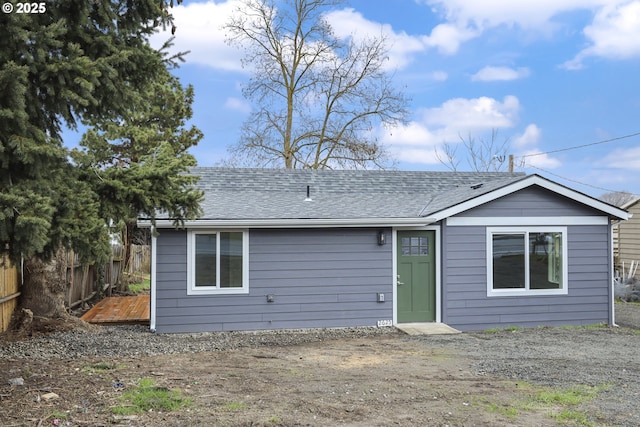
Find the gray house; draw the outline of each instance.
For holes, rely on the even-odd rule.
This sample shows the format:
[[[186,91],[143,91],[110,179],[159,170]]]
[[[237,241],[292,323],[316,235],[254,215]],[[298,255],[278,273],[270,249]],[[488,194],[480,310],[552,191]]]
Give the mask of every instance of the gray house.
[[[511,326],[614,324],[612,238],[612,222],[627,219],[627,212],[534,174],[380,171],[337,171],[195,168],[205,195],[202,218],[186,222],[183,229],[175,229],[171,218],[158,219],[152,243],[151,329],[160,333],[206,331],[391,325],[416,322],[441,322],[464,331]],[[151,227],[149,220],[141,220],[139,225]]]

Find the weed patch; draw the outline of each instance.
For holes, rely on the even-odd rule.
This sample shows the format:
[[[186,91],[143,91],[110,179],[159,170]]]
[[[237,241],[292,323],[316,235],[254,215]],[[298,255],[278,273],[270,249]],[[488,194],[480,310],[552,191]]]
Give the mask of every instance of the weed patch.
[[[595,425],[588,418],[584,413],[566,409],[557,414],[551,414],[551,417],[555,418],[560,424],[567,425],[576,425],[588,427]]]
[[[506,326],[508,327],[500,328],[492,328],[485,330],[485,333],[490,333],[492,334],[502,332],[514,332],[522,330],[523,328],[515,326]]]
[[[569,389],[557,390],[549,390],[541,391],[535,395],[535,401],[545,405],[574,406],[583,403],[595,397],[602,388],[600,387],[577,386]]]
[[[568,325],[560,327],[563,329],[574,330],[572,329],[581,330],[601,329],[605,329],[609,326],[605,323],[595,323],[597,324],[581,325]]]
[[[101,361],[99,362],[93,363],[86,365],[82,368],[82,372],[87,374],[98,373],[102,373],[107,372],[118,369],[118,365],[112,362]]]
[[[120,398],[123,404],[112,409],[115,414],[122,415],[130,415],[139,414],[150,410],[167,412],[174,411],[192,404],[191,400],[185,397],[177,390],[171,390],[165,387],[158,387],[152,379],[144,378],[139,381],[137,386],[132,389],[125,392]]]
[[[149,292],[150,288],[150,280],[149,275],[144,275],[147,277],[142,280],[135,283],[132,283],[128,285],[129,291],[137,294]]]
[[[548,408],[550,417],[555,419],[558,423],[563,424],[587,426],[593,425],[587,415],[572,408],[596,397],[599,392],[603,390],[608,386],[576,386],[564,389],[544,388],[527,383],[518,383],[518,387],[528,397],[512,401],[507,404],[485,401],[487,412],[499,414],[508,419],[513,421],[527,412]]]
[[[236,411],[240,411],[246,409],[246,405],[242,403],[238,402],[227,402],[223,407],[225,411],[232,411],[232,412]]]

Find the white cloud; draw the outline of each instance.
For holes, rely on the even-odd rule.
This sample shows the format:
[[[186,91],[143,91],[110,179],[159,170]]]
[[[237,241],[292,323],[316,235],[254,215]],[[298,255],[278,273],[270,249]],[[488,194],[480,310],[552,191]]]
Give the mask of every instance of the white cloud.
[[[545,169],[555,169],[561,166],[563,164],[557,159],[552,157],[547,154],[538,154],[540,150],[529,150],[519,155],[522,156],[529,156],[527,157],[521,157],[524,161],[524,166],[531,166],[540,168]],[[515,165],[518,167],[519,165]]]
[[[490,81],[507,81],[521,79],[529,76],[530,72],[528,68],[522,67],[515,69],[507,67],[501,67],[487,66],[480,70],[471,77],[472,81],[481,81],[485,82]]]
[[[594,20],[582,31],[590,45],[564,64],[567,69],[580,69],[586,57],[603,57],[611,59],[627,58],[640,56],[640,0],[486,0],[481,2],[465,0],[422,0],[443,16],[443,21],[431,29],[429,35],[410,35],[403,31],[397,32],[388,24],[369,21],[358,12],[350,8],[329,13],[327,17],[338,36],[345,37],[354,33],[360,37],[370,35],[387,37],[389,41],[389,68],[402,69],[412,62],[414,57],[430,48],[437,49],[441,54],[451,55],[456,54],[462,44],[481,35],[487,29],[500,26],[517,27],[530,31],[551,33],[559,24],[553,19],[562,13],[583,10],[594,11]],[[216,1],[210,0],[206,2],[191,2],[171,8],[177,28],[172,52],[191,51],[186,57],[188,63],[205,65],[219,70],[242,71],[241,61],[242,51],[228,46],[224,43],[225,34],[222,28],[230,16],[240,5],[239,0]],[[151,37],[152,46],[159,47],[172,36],[168,29]]]
[[[222,28],[229,18],[241,5],[239,0],[231,0],[217,2],[210,0],[206,2],[191,2],[185,5],[179,5],[171,9],[177,29],[172,52],[191,51],[186,57],[188,63],[205,65],[219,70],[232,71],[242,71],[241,59],[242,51],[225,44],[225,32]],[[412,62],[414,55],[424,52],[430,46],[439,44],[426,36],[412,36],[403,31],[397,32],[389,25],[368,20],[360,13],[350,8],[331,12],[324,16],[332,26],[336,35],[342,38],[350,37],[361,38],[373,36],[378,37],[383,36],[387,38],[389,51],[387,69],[402,69]],[[170,29],[155,34],[151,39],[152,46],[158,48],[171,37]],[[443,41],[445,51],[452,41]]]
[[[450,55],[457,53],[461,44],[479,35],[478,31],[468,27],[446,22],[434,27],[429,35],[419,35],[415,36],[409,35],[405,32],[395,32],[391,25],[368,20],[360,13],[351,8],[332,12],[325,16],[339,37],[360,37],[373,36],[378,37],[382,34],[389,41],[390,49],[389,55],[390,67],[401,69],[411,62],[413,56],[430,48],[437,49],[441,54]]]
[[[579,53],[571,60],[563,64],[566,69],[582,69],[584,59],[595,56],[611,59],[626,59],[634,57],[640,57],[640,1],[634,1],[629,3],[607,6],[598,11],[592,23],[584,29],[584,34],[591,44]]]
[[[516,161],[516,167],[520,168],[528,166],[536,167],[544,169],[556,169],[562,165],[560,160],[549,155],[540,153],[544,150],[538,148],[542,134],[542,130],[535,124],[529,124],[522,134],[518,135],[511,139],[511,148],[515,150],[514,156]]]
[[[457,98],[446,101],[440,106],[419,111],[417,119],[405,126],[398,127],[379,136],[383,143],[387,144],[393,154],[398,160],[409,163],[434,165],[440,163],[435,153],[437,147],[441,153],[442,143],[457,144],[463,139],[471,138],[490,140],[492,131],[513,128],[517,124],[520,102],[515,96],[506,96],[502,101],[487,97],[469,99]],[[538,154],[541,150],[536,148],[540,142],[542,131],[536,124],[529,124],[521,134],[515,136],[511,141],[511,148],[515,150],[516,167],[534,166],[545,169],[556,169],[562,165],[560,160],[545,154]],[[498,142],[503,142],[498,135]]]
[[[392,153],[397,160],[403,162],[414,164],[420,164],[431,165],[440,163],[439,159],[437,158],[435,148],[431,147],[419,149],[417,148],[410,148],[392,147]]]
[[[520,108],[519,100],[514,96],[507,96],[501,101],[487,97],[483,97],[471,99],[459,98],[448,100],[438,107],[420,110],[415,120],[404,126],[397,127],[390,131],[381,131],[379,137],[381,141],[389,146],[392,152],[399,160],[412,163],[433,164],[439,163],[435,153],[435,148],[445,142],[454,144],[460,142],[460,137],[481,137],[495,129],[509,128],[515,126]]]
[[[423,37],[423,41],[427,46],[435,48],[442,54],[451,55],[457,53],[461,44],[480,35],[480,32],[471,28],[453,24],[447,23],[443,24],[440,24],[433,28],[430,35]]]
[[[562,162],[558,159],[547,154],[541,154],[543,150],[536,148],[542,136],[542,130],[536,124],[532,123],[525,128],[523,133],[514,137],[510,140],[511,144],[511,149],[515,151],[514,153],[516,168],[525,168],[529,166],[545,169],[555,169],[562,166]],[[520,149],[525,151],[518,151]]]
[[[363,39],[367,37],[386,37],[389,50],[388,54],[389,58],[388,65],[388,69],[401,69],[407,66],[412,60],[413,55],[425,51],[426,47],[421,37],[417,37],[409,35],[405,32],[395,32],[389,24],[383,24],[368,20],[360,13],[351,8],[330,12],[325,17],[332,27],[336,35],[341,38],[345,38],[352,37],[356,40]]]
[[[230,47],[225,44],[225,34],[221,27],[227,22],[228,18],[240,4],[235,0],[219,3],[211,1],[204,3],[193,2],[176,6],[170,10],[174,18],[174,23],[177,27],[172,53],[190,51],[185,57],[188,64],[196,64],[205,65],[216,69],[230,71],[242,71],[241,61],[242,53],[239,49]],[[158,48],[171,37],[169,28],[151,36],[151,45]]]
[[[486,0],[480,1],[458,0],[422,0],[445,19],[447,23],[438,25],[434,30],[443,25],[447,30],[438,38],[440,46],[449,46],[449,53],[455,53],[460,43],[479,36],[488,29],[499,27],[519,28],[532,34],[538,33],[549,37],[561,28],[562,20],[557,18],[563,14],[580,11],[586,11],[593,14],[593,21],[582,30],[589,45],[562,66],[567,69],[579,69],[583,67],[583,60],[588,57],[601,57],[609,59],[622,59],[640,56],[640,0]],[[459,37],[462,33],[467,37]]]
[[[418,147],[431,146],[435,145],[440,142],[439,139],[442,135],[435,134],[422,123],[413,121],[407,124],[407,125],[395,127],[388,131],[383,131],[382,137],[384,142],[396,146],[414,146]]]
[[[617,149],[613,151],[602,160],[603,164],[611,168],[631,171],[636,172],[640,169],[640,147],[632,147],[634,148],[621,149]]]
[[[423,114],[425,124],[457,129],[457,133],[464,133],[496,128],[503,128],[512,127],[517,119],[520,106],[518,98],[514,96],[506,96],[502,102],[491,97],[482,97],[471,99],[457,98],[446,101],[442,106],[425,110]]]
[[[434,71],[430,76],[432,80],[440,82],[446,81],[448,78],[448,73],[444,71]]]
[[[529,146],[533,146],[537,145],[540,139],[541,135],[541,130],[538,126],[534,124],[529,124],[526,128],[523,134],[519,135],[512,139],[514,147],[518,147],[520,148]]]
[[[245,101],[245,100],[233,97],[230,97],[225,101],[224,108],[228,110],[235,111],[246,114],[250,113],[252,108],[250,104]]]
[[[425,2],[443,13],[448,21],[481,30],[504,25],[509,26],[517,26],[524,29],[547,32],[553,28],[552,18],[564,12],[589,9],[611,3],[611,0],[487,0],[480,1],[457,0],[425,0]]]

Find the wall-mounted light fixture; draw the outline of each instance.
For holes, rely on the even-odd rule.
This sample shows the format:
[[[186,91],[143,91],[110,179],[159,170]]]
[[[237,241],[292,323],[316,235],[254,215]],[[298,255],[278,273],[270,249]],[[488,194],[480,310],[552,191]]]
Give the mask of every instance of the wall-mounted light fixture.
[[[377,239],[378,245],[380,245],[381,246],[386,244],[386,237],[385,232],[381,230],[382,231],[379,231],[377,235]]]

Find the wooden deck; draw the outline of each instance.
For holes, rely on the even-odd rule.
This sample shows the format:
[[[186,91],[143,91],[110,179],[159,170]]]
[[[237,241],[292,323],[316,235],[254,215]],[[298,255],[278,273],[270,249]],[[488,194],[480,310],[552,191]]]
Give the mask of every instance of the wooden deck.
[[[139,296],[109,297],[102,300],[83,315],[81,319],[89,323],[100,324],[148,324],[150,320],[150,295],[137,295]]]

